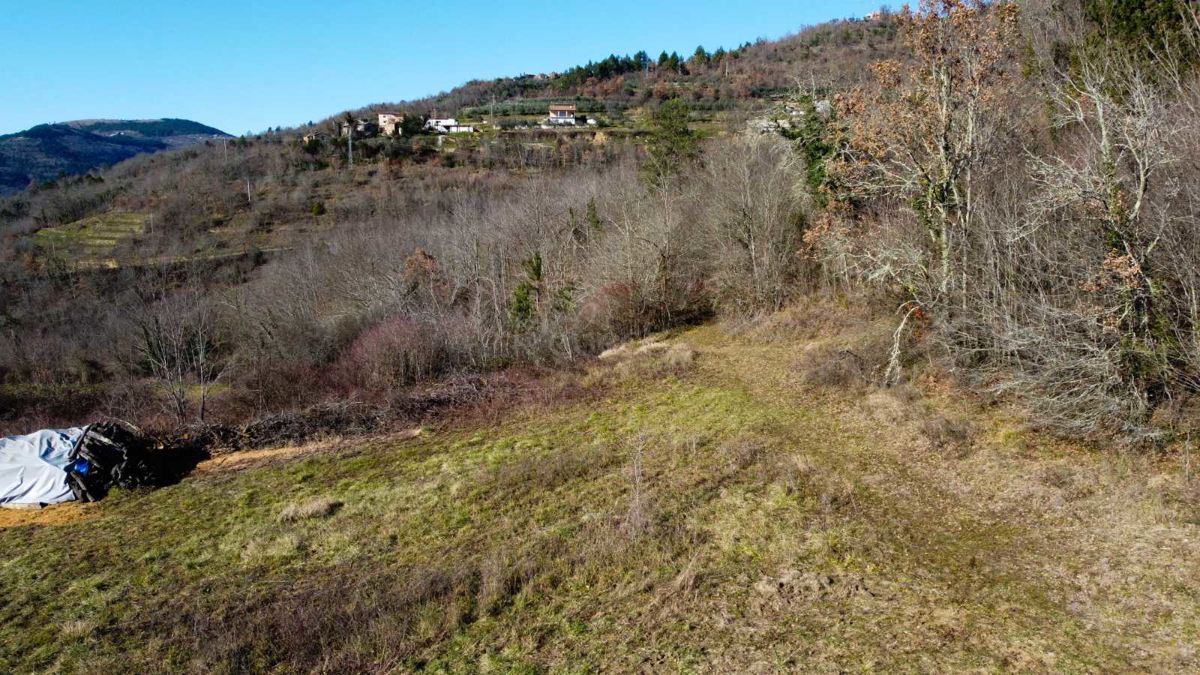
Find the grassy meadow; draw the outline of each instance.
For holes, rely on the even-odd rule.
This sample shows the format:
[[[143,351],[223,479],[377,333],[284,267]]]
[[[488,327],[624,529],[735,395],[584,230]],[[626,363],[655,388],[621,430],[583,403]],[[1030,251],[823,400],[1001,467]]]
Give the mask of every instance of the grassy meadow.
[[[587,394],[516,411],[499,422],[469,421],[369,439],[346,439],[209,460],[177,486],[10,518],[0,530],[0,664],[6,672],[624,672],[893,671],[1178,671],[1197,666],[1196,497],[1174,468],[1056,443],[1018,426],[1009,416],[927,381],[885,391],[862,385],[827,387],[831,374],[811,370],[813,352],[882,339],[887,328],[867,321],[847,332],[813,331],[793,312],[741,336],[711,325],[613,350],[569,385]]]

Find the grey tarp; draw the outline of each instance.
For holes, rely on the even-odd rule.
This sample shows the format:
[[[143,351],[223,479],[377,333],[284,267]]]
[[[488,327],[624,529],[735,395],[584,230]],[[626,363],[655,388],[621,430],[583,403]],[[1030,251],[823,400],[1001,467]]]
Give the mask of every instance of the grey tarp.
[[[70,455],[86,432],[86,428],[73,428],[62,430],[45,430],[29,435],[0,438],[0,506],[53,504],[75,500],[68,483],[68,470],[72,463]]]

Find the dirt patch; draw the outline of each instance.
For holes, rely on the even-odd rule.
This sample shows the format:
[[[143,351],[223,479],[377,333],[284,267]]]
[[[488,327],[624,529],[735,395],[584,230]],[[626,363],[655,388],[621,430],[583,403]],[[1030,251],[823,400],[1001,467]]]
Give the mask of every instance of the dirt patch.
[[[44,525],[49,526],[64,525],[89,519],[98,515],[98,504],[84,504],[77,502],[69,502],[38,509],[20,509],[0,508],[0,529],[16,527],[27,525]]]

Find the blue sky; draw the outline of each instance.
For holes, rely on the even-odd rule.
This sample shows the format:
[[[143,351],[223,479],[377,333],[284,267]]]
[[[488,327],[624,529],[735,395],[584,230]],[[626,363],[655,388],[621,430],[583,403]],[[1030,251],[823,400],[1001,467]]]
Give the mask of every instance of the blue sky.
[[[470,79],[558,70],[616,53],[675,51],[689,55],[699,43],[711,50],[765,37],[776,38],[807,24],[866,14],[881,5],[880,0],[849,0],[837,3],[808,0],[760,0],[754,3],[724,0],[516,2],[509,0],[462,0],[414,2],[409,0],[343,1],[120,1],[4,0],[0,9],[0,134],[21,130],[38,123],[87,118],[188,118],[237,134],[299,124],[372,103],[405,100],[447,90]]]

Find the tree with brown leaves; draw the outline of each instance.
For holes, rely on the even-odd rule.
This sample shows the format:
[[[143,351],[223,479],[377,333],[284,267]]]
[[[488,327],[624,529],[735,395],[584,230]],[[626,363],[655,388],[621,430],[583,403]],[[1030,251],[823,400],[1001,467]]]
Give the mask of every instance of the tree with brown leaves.
[[[906,7],[898,16],[911,59],[879,61],[871,67],[876,86],[836,98],[839,117],[847,121],[838,145],[846,149],[830,165],[830,175],[854,197],[881,197],[910,209],[928,233],[928,247],[914,267],[926,278],[916,285],[932,287],[935,297],[918,298],[927,304],[948,300],[956,281],[956,259],[967,246],[977,218],[975,192],[989,158],[1002,147],[1008,127],[1003,110],[1014,76],[1010,58],[1017,27],[1017,7],[1010,3],[990,3],[983,0],[922,0],[917,12]]]

